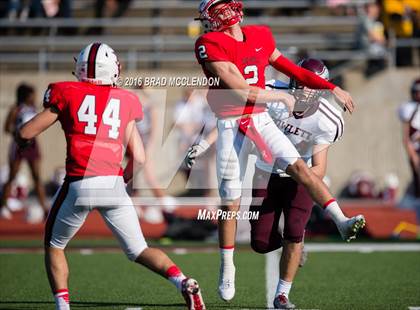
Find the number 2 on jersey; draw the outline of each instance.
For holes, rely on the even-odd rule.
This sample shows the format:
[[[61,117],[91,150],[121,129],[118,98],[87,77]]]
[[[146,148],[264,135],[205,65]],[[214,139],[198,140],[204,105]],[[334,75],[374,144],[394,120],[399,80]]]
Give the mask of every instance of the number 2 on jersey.
[[[248,75],[249,74],[253,73],[253,77],[245,79],[247,80],[245,81],[249,84],[247,85],[252,85],[257,84],[259,79],[258,76],[258,67],[255,65],[249,65],[244,68],[244,74]]]
[[[91,95],[86,95],[77,113],[79,122],[83,122],[87,124],[84,129],[85,134],[95,135],[97,132],[97,128],[96,124],[98,119],[97,115],[95,113],[95,96]],[[121,121],[119,118],[120,104],[120,100],[118,99],[111,98],[106,107],[103,113],[102,117],[102,121],[105,125],[112,126],[108,133],[109,138],[117,139],[119,135],[119,131],[118,130],[121,125]]]

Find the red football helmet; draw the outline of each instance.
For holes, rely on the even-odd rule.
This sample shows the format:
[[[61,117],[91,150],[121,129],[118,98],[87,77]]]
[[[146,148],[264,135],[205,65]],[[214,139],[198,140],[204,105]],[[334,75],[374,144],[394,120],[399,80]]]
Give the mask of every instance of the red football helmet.
[[[242,21],[243,17],[243,5],[241,1],[233,0],[202,0],[199,7],[200,16],[196,19],[201,21],[204,28],[205,32],[214,31],[222,31],[227,28],[232,26]],[[215,6],[220,3],[224,4],[216,9]]]

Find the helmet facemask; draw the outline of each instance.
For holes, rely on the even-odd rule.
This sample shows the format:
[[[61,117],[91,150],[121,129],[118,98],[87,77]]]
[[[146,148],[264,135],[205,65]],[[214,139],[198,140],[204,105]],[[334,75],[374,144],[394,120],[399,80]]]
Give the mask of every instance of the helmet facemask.
[[[321,97],[326,95],[326,91],[317,89],[311,89],[302,85],[295,79],[291,78],[289,85],[289,92],[294,96],[296,101],[293,114],[297,117],[305,117],[310,115],[316,111],[319,105],[319,101]],[[312,72],[325,80],[329,80],[329,73],[328,69],[322,61],[317,59],[312,58],[308,58],[300,61],[297,65],[307,70]]]
[[[211,31],[222,31],[238,23],[242,22],[243,16],[243,5],[241,2],[234,0],[228,1],[215,1],[202,11],[198,20],[201,21],[206,32]]]
[[[308,88],[298,84],[295,80],[292,80],[291,83],[296,85],[289,88],[289,93],[294,96],[295,100],[296,100],[293,113],[297,117],[304,117],[312,114],[312,109],[316,109],[318,106],[319,100],[323,93],[323,90],[316,90]]]

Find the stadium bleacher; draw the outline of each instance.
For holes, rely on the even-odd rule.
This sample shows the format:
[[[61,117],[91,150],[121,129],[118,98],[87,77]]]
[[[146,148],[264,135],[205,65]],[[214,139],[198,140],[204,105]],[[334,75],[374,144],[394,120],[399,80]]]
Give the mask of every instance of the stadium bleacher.
[[[77,53],[81,46],[99,39],[110,44],[117,49],[127,69],[167,67],[171,68],[182,67],[194,63],[193,47],[198,26],[192,19],[197,16],[196,1],[183,0],[139,1],[132,1],[128,11],[123,18],[93,18],[94,1],[86,1],[74,0],[73,5],[72,18],[38,18],[22,20],[0,19],[0,28],[3,38],[0,48],[1,65],[3,69],[30,69],[49,70],[69,68],[72,64],[68,61]],[[246,19],[246,24],[269,24],[276,36],[279,48],[286,54],[290,56],[302,51],[309,51],[310,55],[333,61],[356,60],[364,60],[370,56],[355,49],[358,16],[333,16],[325,1],[293,0],[295,1],[245,1],[246,10],[257,10],[259,16],[251,16]],[[102,28],[102,35],[84,35],[92,27]],[[282,10],[297,9],[297,16],[284,16]],[[61,29],[74,29],[71,37],[60,33]],[[352,1],[352,5],[362,5],[370,0]],[[420,45],[417,41],[404,42],[410,45]],[[35,31],[36,35],[31,36]]]

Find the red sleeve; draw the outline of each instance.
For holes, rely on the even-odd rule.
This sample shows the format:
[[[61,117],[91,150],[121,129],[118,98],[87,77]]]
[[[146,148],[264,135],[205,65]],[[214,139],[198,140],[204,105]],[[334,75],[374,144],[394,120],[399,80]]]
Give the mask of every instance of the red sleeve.
[[[61,87],[57,84],[50,84],[47,89],[44,95],[43,104],[44,108],[47,108],[54,107],[60,112],[65,108],[66,102],[64,98],[62,93],[63,91]]]
[[[195,52],[197,60],[201,64],[207,61],[211,62],[214,61],[230,61],[227,53],[221,44],[221,42],[217,42],[216,40],[205,37],[200,37],[197,41],[195,47]]]
[[[318,76],[314,73],[298,66],[282,55],[277,58],[273,64],[272,64],[274,68],[288,76],[294,78],[304,85],[312,89],[326,89],[333,90],[336,86],[329,82]]]

